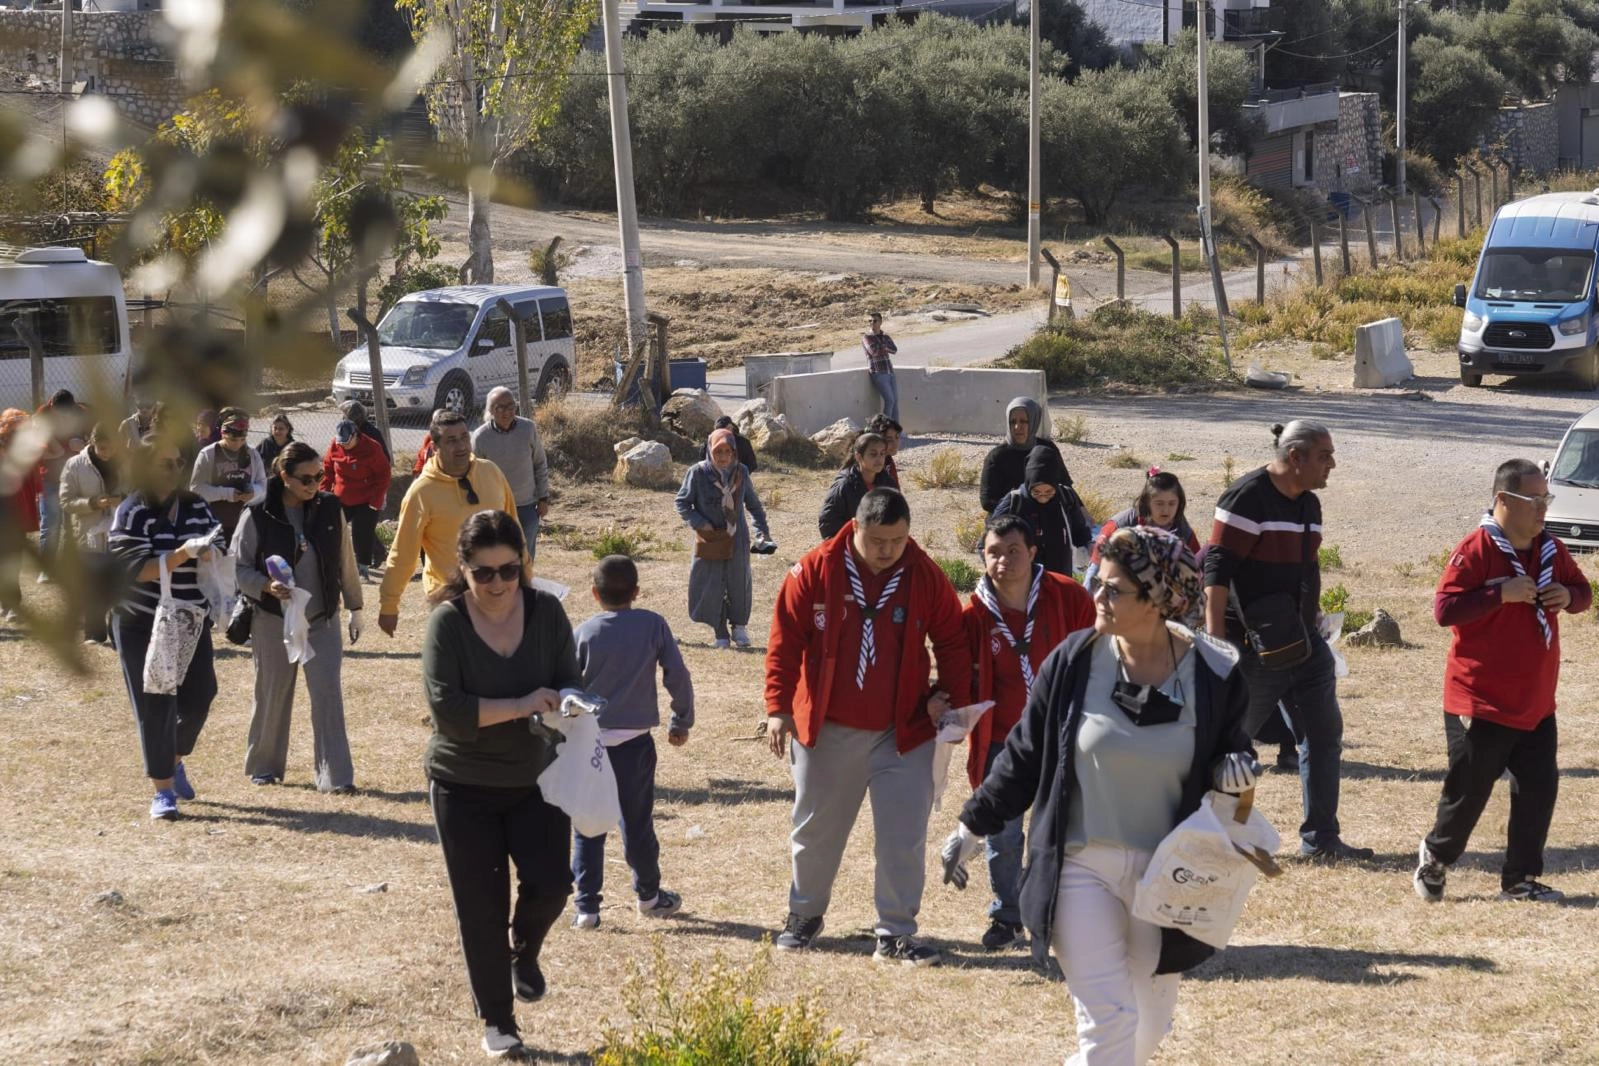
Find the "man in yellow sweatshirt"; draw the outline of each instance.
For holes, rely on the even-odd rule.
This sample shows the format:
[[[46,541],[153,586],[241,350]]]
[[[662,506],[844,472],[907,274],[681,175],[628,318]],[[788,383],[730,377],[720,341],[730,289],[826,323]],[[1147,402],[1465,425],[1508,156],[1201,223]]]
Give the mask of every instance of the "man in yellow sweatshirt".
[[[462,414],[441,410],[434,415],[428,430],[436,450],[404,496],[379,593],[380,602],[379,627],[392,638],[398,624],[401,596],[417,567],[419,552],[425,552],[424,592],[429,595],[449,581],[457,569],[456,539],[467,518],[482,510],[501,510],[516,519],[515,495],[501,470],[491,462],[473,456],[470,431]]]

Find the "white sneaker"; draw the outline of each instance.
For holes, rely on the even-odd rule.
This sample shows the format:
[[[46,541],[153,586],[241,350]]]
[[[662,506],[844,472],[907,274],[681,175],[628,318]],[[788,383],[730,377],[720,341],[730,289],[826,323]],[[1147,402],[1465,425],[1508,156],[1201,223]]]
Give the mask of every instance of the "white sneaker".
[[[671,916],[680,910],[682,903],[681,896],[661,888],[656,895],[649,900],[640,900],[637,904],[638,912],[643,916],[655,918],[663,918]]]
[[[596,930],[600,924],[600,915],[596,913],[577,912],[572,927],[579,930]]]
[[[741,648],[749,648],[751,644],[750,638],[748,633],[747,626],[732,626],[732,642]]]
[[[714,649],[727,649],[731,647],[730,641],[726,638],[716,638],[712,645]]]

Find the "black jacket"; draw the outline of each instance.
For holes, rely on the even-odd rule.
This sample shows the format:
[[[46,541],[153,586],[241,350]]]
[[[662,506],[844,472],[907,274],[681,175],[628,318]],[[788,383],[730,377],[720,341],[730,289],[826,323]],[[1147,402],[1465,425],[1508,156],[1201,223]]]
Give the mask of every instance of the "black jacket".
[[[1037,562],[1051,572],[1070,577],[1074,573],[1073,560],[1074,548],[1090,548],[1094,539],[1091,524],[1079,497],[1068,485],[1057,485],[1055,497],[1047,504],[1040,504],[1022,487],[1007,493],[998,503],[991,517],[996,518],[1004,514],[1013,514],[1026,520],[1033,528],[1039,542]]]
[[[847,522],[853,519],[862,500],[872,487],[893,487],[885,474],[880,473],[873,485],[869,487],[858,467],[853,465],[839,472],[827,493],[820,512],[818,526],[823,540],[829,540],[839,532]]]
[[[1047,657],[1032,688],[1020,722],[1011,732],[985,780],[964,807],[959,819],[976,835],[990,836],[1031,807],[1033,811],[1027,834],[1027,859],[1019,895],[1021,917],[1037,945],[1049,945],[1053,926],[1068,823],[1068,807],[1075,780],[1074,756],[1091,658],[1087,652],[1098,634],[1092,629],[1073,634]],[[1246,683],[1236,663],[1236,651],[1200,634],[1195,641],[1196,716],[1194,758],[1183,784],[1177,822],[1194,812],[1211,786],[1214,763],[1230,752],[1254,752],[1242,725],[1248,701]],[[1214,954],[1214,949],[1178,930],[1163,927],[1157,974],[1187,971]]]
[[[983,463],[979,484],[980,505],[985,512],[992,512],[1006,493],[1024,485],[1030,448],[1020,448],[1003,442],[990,450]],[[1059,452],[1058,447],[1051,439],[1040,437],[1035,439],[1033,446],[1047,446]],[[1065,484],[1072,484],[1068,473]]]
[[[319,492],[305,506],[305,537],[317,555],[317,566],[322,586],[324,616],[337,613],[342,587],[344,520],[342,508],[333,493]],[[257,535],[257,548],[253,565],[265,574],[265,559],[277,554],[293,566],[299,563],[299,551],[293,527],[288,520],[282,498],[284,487],[281,478],[272,478],[268,484],[266,501],[246,509],[253,519]],[[282,603],[276,597],[265,595],[255,602],[257,607],[273,615],[282,616]]]

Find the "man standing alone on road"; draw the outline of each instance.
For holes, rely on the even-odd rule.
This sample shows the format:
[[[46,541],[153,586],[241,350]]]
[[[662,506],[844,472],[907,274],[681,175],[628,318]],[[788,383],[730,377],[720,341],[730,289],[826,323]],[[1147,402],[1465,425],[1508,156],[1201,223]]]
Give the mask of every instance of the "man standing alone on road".
[[[516,502],[516,515],[525,535],[529,559],[536,558],[536,543],[541,522],[549,507],[549,493],[547,456],[536,425],[531,418],[518,416],[516,399],[508,388],[496,387],[487,396],[486,402],[489,418],[472,433],[472,448],[475,455],[488,460],[498,467],[511,485]]]
[[[897,346],[890,336],[882,330],[882,315],[874,311],[869,317],[869,330],[863,334],[862,343],[868,362],[868,369],[873,384],[882,398],[883,407],[882,413],[895,422],[899,422],[899,406],[897,392],[897,384],[891,357],[897,353]]]
[[[1322,538],[1322,510],[1314,489],[1323,488],[1336,464],[1330,431],[1318,422],[1298,420],[1272,427],[1277,454],[1273,462],[1238,479],[1219,499],[1205,563],[1205,626],[1210,635],[1229,640],[1240,647],[1250,700],[1244,729],[1253,737],[1282,703],[1300,747],[1300,771],[1304,820],[1300,829],[1302,856],[1323,861],[1370,860],[1373,850],[1348,846],[1341,838],[1338,818],[1343,722],[1337,698],[1333,654],[1318,630],[1320,578],[1318,553]]]
[[[767,736],[774,755],[789,753],[795,783],[789,916],[774,945],[781,950],[807,949],[820,933],[842,854],[863,800],[870,792],[875,838],[876,961],[927,966],[940,962],[939,952],[914,938],[925,881],[925,844],[932,799],[935,720],[949,706],[948,692],[964,699],[971,690],[971,662],[959,599],[940,567],[909,537],[910,511],[902,494],[890,489],[873,489],[861,502],[854,520],[795,564],[784,581],[774,612],[766,663]],[[938,666],[938,691],[930,691],[928,637]]]
[[[516,515],[514,495],[504,475],[493,463],[473,456],[471,435],[463,415],[441,408],[432,417],[428,436],[437,448],[403,498],[381,586],[379,626],[392,639],[397,628],[401,597],[416,568],[420,552],[425,552],[424,593],[429,596],[452,580],[457,570],[457,537],[468,518],[480,511],[499,511]]]
[[[1502,900],[1559,902],[1565,895],[1535,879],[1543,872],[1543,851],[1557,795],[1558,780],[1555,694],[1560,665],[1559,612],[1582,614],[1592,605],[1591,587],[1563,544],[1543,528],[1549,501],[1546,478],[1532,461],[1513,458],[1495,471],[1493,509],[1456,548],[1441,578],[1433,605],[1437,622],[1454,630],[1445,672],[1444,703],[1448,764],[1433,830],[1423,839],[1413,885],[1423,901],[1442,900],[1448,867],[1460,858],[1497,780],[1507,769],[1512,775],[1507,852],[1501,872]]]

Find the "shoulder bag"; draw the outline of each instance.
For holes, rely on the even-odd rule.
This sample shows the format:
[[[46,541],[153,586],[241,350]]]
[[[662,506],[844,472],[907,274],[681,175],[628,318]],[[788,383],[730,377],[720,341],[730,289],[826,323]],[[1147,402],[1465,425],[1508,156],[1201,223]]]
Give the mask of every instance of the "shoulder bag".
[[[1258,599],[1242,610],[1247,642],[1258,658],[1262,668],[1269,670],[1287,670],[1301,665],[1311,657],[1312,647],[1303,619],[1302,604],[1306,580],[1302,572],[1296,593],[1273,593]],[[1317,564],[1311,552],[1307,518],[1308,508],[1301,502],[1301,524],[1303,539],[1303,565],[1307,568]]]

